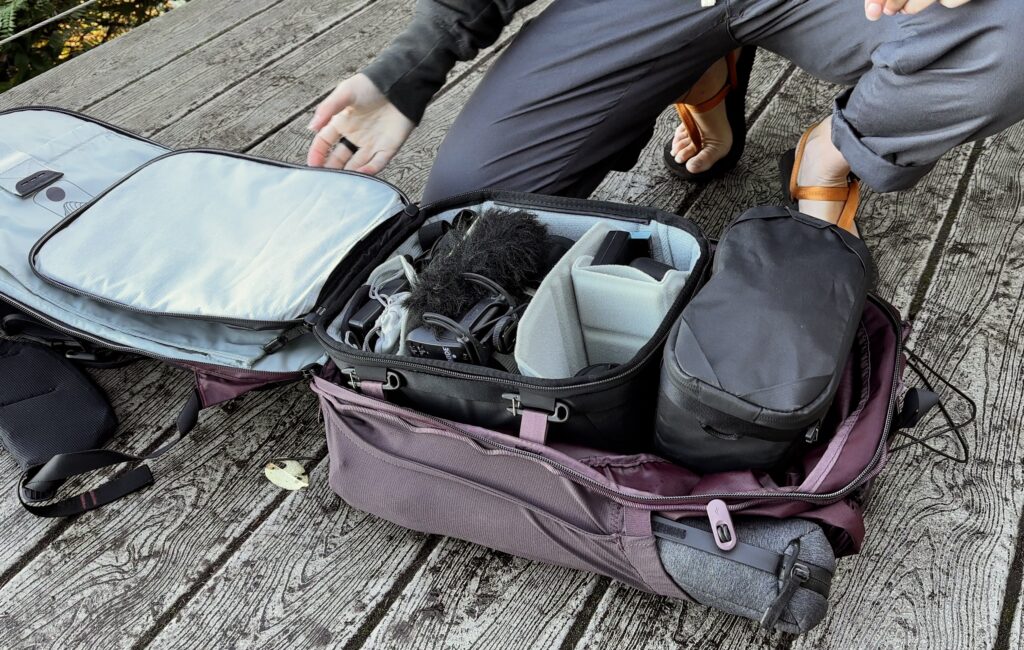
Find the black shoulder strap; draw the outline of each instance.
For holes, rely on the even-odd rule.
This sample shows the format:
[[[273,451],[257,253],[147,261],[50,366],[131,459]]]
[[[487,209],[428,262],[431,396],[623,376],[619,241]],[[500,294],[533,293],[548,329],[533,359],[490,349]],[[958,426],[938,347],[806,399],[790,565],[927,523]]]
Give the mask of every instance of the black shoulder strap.
[[[56,455],[45,463],[27,471],[18,485],[18,497],[23,507],[32,514],[41,517],[64,517],[76,515],[98,508],[153,484],[155,479],[148,465],[141,464],[91,490],[55,502],[38,505],[31,502],[46,498],[54,492],[65,480],[104,468],[124,463],[136,463],[159,458],[176,446],[195,426],[203,403],[197,389],[192,394],[177,421],[178,435],[149,454],[138,456],[107,449],[96,449]]]

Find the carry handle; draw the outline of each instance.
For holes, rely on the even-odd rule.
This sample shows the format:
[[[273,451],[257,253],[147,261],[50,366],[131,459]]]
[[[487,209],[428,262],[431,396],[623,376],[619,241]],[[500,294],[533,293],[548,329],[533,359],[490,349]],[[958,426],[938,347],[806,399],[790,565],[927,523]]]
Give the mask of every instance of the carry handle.
[[[67,479],[124,463],[135,463],[159,458],[176,446],[193,430],[198,420],[198,414],[202,407],[202,399],[199,390],[195,389],[179,415],[175,426],[179,435],[149,454],[140,456],[104,449],[95,449],[56,455],[40,466],[31,469],[24,474],[18,486],[18,498],[25,510],[38,517],[64,517],[77,515],[93,510],[131,494],[154,483],[155,479],[149,465],[141,464],[93,489],[56,502],[40,505],[29,503],[47,498]]]

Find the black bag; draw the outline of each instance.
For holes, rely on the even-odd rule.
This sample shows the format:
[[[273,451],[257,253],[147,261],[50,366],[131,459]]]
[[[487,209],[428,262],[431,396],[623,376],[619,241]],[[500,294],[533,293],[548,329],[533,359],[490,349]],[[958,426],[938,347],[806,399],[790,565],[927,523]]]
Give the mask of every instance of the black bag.
[[[860,239],[835,226],[785,207],[758,207],[744,213],[728,227],[716,250],[710,279],[687,306],[666,345],[659,398],[655,443],[657,453],[702,473],[745,468],[765,468],[780,464],[799,441],[814,442],[838,387],[857,330],[874,270],[868,249]]]
[[[551,439],[634,453],[649,449],[655,409],[660,355],[671,327],[699,285],[709,257],[708,242],[697,227],[687,219],[655,209],[603,202],[500,191],[484,191],[462,195],[423,207],[398,236],[381,237],[350,260],[351,273],[338,283],[346,289],[331,299],[321,311],[314,333],[354,390],[386,392],[387,400],[439,417],[504,431],[519,431],[534,438],[545,439],[545,428],[551,424]],[[653,247],[664,250],[659,257],[671,259],[670,237],[685,237],[693,248],[689,278],[655,334],[630,361],[585,376],[560,379],[533,378],[479,366],[360,351],[342,343],[337,334],[330,331],[332,322],[372,269],[394,255],[396,244],[431,220],[447,219],[464,209],[482,210],[494,206],[526,210],[578,236],[599,220],[626,230],[654,230]],[[526,432],[525,427],[538,427],[542,430]]]
[[[40,467],[56,456],[100,447],[110,439],[117,427],[117,420],[104,393],[88,376],[55,350],[39,344],[0,339],[0,443],[15,459],[26,478],[30,479]],[[62,481],[35,482],[27,485],[22,481],[21,497],[25,501],[49,500]]]

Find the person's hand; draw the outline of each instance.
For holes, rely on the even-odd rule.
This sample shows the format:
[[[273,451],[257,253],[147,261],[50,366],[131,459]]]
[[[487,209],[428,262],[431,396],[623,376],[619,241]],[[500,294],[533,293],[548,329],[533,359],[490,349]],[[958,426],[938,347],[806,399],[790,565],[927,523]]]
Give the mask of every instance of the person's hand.
[[[868,19],[872,21],[878,21],[884,15],[892,16],[898,13],[914,14],[938,2],[943,6],[950,8],[960,7],[971,0],[865,0],[865,12]]]
[[[388,164],[416,126],[392,104],[364,74],[357,74],[341,83],[317,108],[308,128],[317,132],[308,152],[307,162],[310,166],[352,170],[368,174],[377,174]],[[341,142],[342,138],[356,147],[357,152]]]

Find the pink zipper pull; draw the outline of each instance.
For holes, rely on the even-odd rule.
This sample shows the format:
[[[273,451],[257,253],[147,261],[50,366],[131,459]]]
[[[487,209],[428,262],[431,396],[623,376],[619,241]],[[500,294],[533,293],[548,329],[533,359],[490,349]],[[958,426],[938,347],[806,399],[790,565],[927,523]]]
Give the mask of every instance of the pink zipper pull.
[[[724,551],[730,551],[736,546],[737,540],[735,530],[730,513],[724,501],[716,499],[709,502],[707,506],[707,511],[714,539],[717,546]]]

